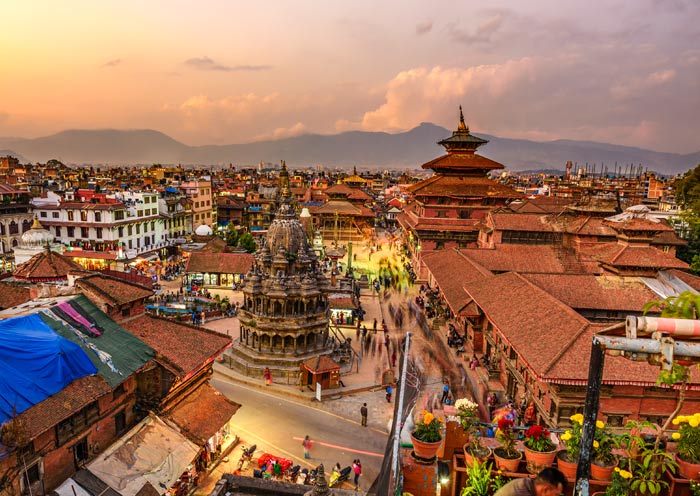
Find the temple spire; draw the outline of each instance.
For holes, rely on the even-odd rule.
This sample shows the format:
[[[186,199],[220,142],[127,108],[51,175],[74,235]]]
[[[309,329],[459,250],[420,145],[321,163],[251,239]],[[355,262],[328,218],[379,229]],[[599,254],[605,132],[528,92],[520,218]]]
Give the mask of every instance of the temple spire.
[[[458,132],[463,132],[468,134],[469,132],[469,127],[465,124],[462,107],[461,105],[459,106],[460,120],[458,128]]]
[[[289,175],[286,167],[286,163],[283,159],[280,164],[282,164],[279,176],[279,185],[280,193],[283,198],[291,197],[291,191],[290,186]]]

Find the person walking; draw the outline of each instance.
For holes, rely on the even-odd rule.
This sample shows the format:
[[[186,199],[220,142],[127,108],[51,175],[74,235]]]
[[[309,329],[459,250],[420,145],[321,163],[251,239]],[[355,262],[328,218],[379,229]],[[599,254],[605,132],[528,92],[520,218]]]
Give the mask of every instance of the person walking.
[[[270,369],[267,366],[264,370],[264,375],[265,383],[267,386],[271,385],[273,381]]]
[[[390,404],[393,391],[392,385],[390,383],[386,388],[386,399],[389,404]]]
[[[396,350],[393,350],[392,353],[391,358],[392,368],[395,368],[396,364],[397,354],[396,355]]]
[[[450,387],[445,379],[443,386],[443,393],[441,399],[441,404],[444,404],[448,397],[450,391]]]
[[[312,445],[312,441],[310,439],[309,435],[306,435],[302,443],[304,452],[304,458],[306,459],[310,459],[310,450]]]
[[[353,468],[354,476],[355,491],[359,491],[359,479],[361,475],[362,471],[362,467],[359,459],[355,459],[357,460],[354,460],[352,468]]]
[[[366,427],[367,425],[367,418],[368,412],[367,405],[368,404],[364,403],[360,410],[361,416],[361,425]]]

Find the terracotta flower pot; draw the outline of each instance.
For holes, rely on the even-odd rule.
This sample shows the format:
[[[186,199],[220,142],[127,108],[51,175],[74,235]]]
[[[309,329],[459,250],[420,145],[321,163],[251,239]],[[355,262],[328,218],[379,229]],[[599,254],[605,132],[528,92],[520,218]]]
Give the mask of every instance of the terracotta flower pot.
[[[618,467],[619,460],[616,459],[615,462],[607,466],[597,464],[595,461],[591,461],[590,469],[591,477],[596,480],[607,481],[611,481],[612,479],[615,467]]]
[[[532,474],[538,474],[543,469],[552,466],[557,452],[556,449],[548,452],[537,452],[525,447],[525,458],[527,462],[527,470]]]
[[[557,467],[568,479],[575,479],[577,470],[578,462],[573,462],[569,461],[566,450],[561,450],[556,453]]]
[[[479,446],[478,451],[475,452],[471,445],[468,444],[463,446],[463,448],[465,459],[465,465],[472,465],[476,459],[482,465],[490,457],[491,453],[491,449],[487,447],[483,446]]]
[[[675,457],[678,464],[678,474],[682,477],[686,479],[693,480],[697,480],[700,474],[700,464],[696,464],[687,462],[682,459],[677,453]]]
[[[413,447],[413,452],[416,457],[426,460],[430,460],[436,457],[437,452],[441,444],[442,440],[435,442],[427,442],[421,441],[415,438],[413,431],[410,435],[412,441]]]
[[[497,469],[507,472],[518,472],[520,462],[523,456],[522,452],[518,451],[518,455],[517,458],[508,458],[504,456],[506,453],[505,449],[501,447],[496,447],[493,451],[494,458]]]

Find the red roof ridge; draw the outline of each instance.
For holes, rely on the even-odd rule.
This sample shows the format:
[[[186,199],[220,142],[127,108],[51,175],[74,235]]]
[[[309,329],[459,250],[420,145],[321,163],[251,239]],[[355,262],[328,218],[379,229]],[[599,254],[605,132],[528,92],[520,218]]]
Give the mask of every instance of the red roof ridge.
[[[557,363],[565,354],[569,352],[572,344],[580,337],[592,327],[598,327],[593,324],[589,322],[589,323],[585,325],[577,332],[573,336],[569,341],[567,345],[560,348],[556,355],[552,358],[549,364],[541,374],[542,377],[552,370]]]

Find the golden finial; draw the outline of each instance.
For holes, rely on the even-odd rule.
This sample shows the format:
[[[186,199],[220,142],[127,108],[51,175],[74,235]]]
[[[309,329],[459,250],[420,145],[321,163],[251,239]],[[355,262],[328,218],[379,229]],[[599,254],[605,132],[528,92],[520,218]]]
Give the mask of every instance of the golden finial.
[[[459,107],[460,115],[460,120],[458,128],[458,131],[469,133],[469,129],[466,125],[464,119],[463,112],[461,104]]]

